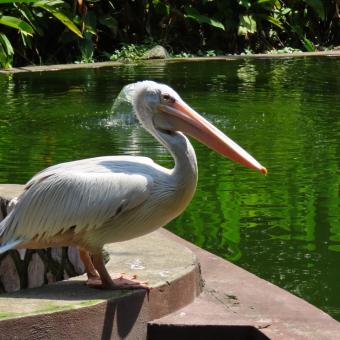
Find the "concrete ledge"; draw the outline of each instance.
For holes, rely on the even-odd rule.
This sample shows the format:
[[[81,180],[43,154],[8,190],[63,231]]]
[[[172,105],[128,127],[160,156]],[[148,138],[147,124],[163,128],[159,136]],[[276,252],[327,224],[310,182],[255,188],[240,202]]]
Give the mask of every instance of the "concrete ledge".
[[[22,193],[24,189],[24,185],[18,184],[0,184],[0,193],[1,197],[7,200],[11,200],[13,197],[17,197],[18,196]]]
[[[340,50],[334,50],[332,51],[301,52],[288,53],[264,54],[254,54],[232,55],[209,57],[174,58],[145,60],[141,60],[128,63],[128,64],[135,63],[153,63],[176,62],[207,61],[205,60],[231,60],[255,58],[264,59],[274,59],[298,57],[340,57]],[[33,66],[26,66],[0,70],[0,74],[6,74],[28,72],[36,72],[55,71],[77,69],[95,69],[105,67],[121,66],[127,64],[128,62],[112,61],[107,61],[103,62],[90,63],[78,64],[63,64],[55,65]]]

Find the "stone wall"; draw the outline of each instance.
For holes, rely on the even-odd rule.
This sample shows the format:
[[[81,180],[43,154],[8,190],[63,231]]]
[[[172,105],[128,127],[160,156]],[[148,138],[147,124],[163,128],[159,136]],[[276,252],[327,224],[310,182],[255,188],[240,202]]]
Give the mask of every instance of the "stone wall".
[[[11,292],[26,288],[31,288],[58,281],[84,273],[84,266],[80,258],[78,249],[73,247],[58,247],[36,250],[11,250],[0,255],[0,293]],[[3,196],[0,189],[0,221],[6,217],[11,208],[9,204],[14,195],[9,195],[7,191]]]

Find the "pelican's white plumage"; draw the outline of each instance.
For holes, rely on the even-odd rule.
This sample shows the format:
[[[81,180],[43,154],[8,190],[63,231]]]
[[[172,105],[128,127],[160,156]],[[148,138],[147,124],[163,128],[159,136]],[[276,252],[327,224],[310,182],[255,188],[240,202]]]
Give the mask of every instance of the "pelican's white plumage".
[[[36,237],[42,240],[67,230],[73,226],[75,233],[94,230],[100,227],[111,218],[130,210],[143,203],[150,195],[153,185],[153,178],[144,172],[135,173],[134,168],[138,163],[145,165],[145,159],[128,157],[101,157],[60,164],[51,167],[34,176],[26,185],[27,190],[22,194],[15,208],[1,225],[4,230],[3,237],[4,242],[13,239],[30,240]]]
[[[104,267],[101,252],[104,244],[133,238],[150,232],[164,225],[181,213],[189,203],[195,191],[197,180],[197,166],[195,152],[188,139],[180,131],[187,133],[218,152],[247,166],[266,173],[266,169],[235,143],[194,111],[168,86],[150,81],[135,83],[131,100],[137,117],[144,127],[148,131],[171,152],[175,162],[174,169],[168,169],[155,164],[151,159],[144,157],[118,156],[106,156],[64,163],[49,167],[36,175],[28,182],[14,209],[10,213],[0,224],[0,236],[1,240],[0,253],[11,248],[35,248],[59,245],[70,245],[79,246],[82,250],[82,256],[89,278],[98,278],[97,270],[101,280],[105,286],[116,287]],[[88,253],[93,254],[94,268]]]

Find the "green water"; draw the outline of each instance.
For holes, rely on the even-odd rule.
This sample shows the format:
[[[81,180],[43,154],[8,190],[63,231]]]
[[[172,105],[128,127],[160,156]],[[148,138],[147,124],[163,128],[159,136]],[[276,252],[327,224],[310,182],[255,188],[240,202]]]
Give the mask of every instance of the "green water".
[[[41,73],[23,73],[10,76],[0,74],[0,183],[23,183],[44,167],[63,161],[109,154],[148,155],[167,167],[173,165],[170,156],[145,132],[137,125],[120,121],[117,116],[111,117],[112,101],[123,85],[143,79],[151,79],[165,82],[177,89],[185,100],[256,157],[270,172],[266,177],[229,161],[194,141],[199,165],[199,184],[193,201],[184,214],[167,227],[187,239],[306,299],[340,320],[340,58],[277,60],[251,60],[158,64],[150,66],[135,65],[113,68]]]

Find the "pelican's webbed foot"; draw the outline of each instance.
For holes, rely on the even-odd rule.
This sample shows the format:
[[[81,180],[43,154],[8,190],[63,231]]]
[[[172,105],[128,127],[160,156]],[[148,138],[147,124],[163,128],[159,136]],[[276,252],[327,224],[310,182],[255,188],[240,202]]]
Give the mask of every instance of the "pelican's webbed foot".
[[[123,273],[119,274],[116,274],[110,277],[110,280],[105,280],[105,283],[100,277],[96,278],[88,278],[87,285],[93,288],[106,289],[113,289],[117,290],[124,289],[149,289],[146,281],[137,280],[136,275],[130,275]]]

